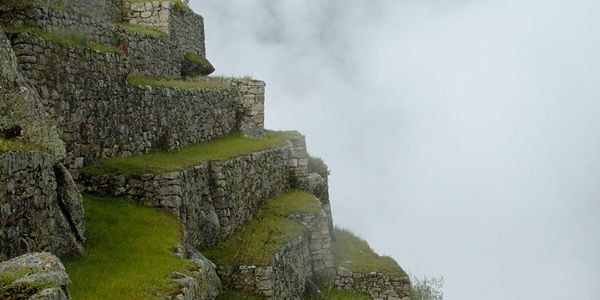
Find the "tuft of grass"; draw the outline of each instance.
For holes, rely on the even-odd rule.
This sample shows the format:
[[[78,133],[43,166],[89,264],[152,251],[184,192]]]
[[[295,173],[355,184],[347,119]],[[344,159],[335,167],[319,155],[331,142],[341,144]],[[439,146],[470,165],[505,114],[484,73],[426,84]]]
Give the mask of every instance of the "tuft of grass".
[[[85,173],[94,175],[105,174],[123,175],[128,176],[147,173],[157,174],[171,172],[184,169],[207,161],[223,161],[243,155],[278,147],[288,138],[290,133],[286,132],[277,132],[267,131],[267,138],[265,139],[244,137],[240,134],[234,134],[227,137],[183,148],[176,152],[155,152],[147,154],[125,158],[121,157],[99,160],[85,169]]]
[[[137,24],[125,23],[115,23],[115,27],[116,26],[121,29],[129,31],[134,32],[145,34],[156,35],[156,36],[165,37],[169,35],[165,32],[161,30],[154,27],[146,26]]]
[[[83,34],[72,34],[68,33],[60,34],[43,30],[38,28],[30,27],[3,26],[3,30],[8,33],[29,33],[48,41],[79,48],[91,49],[103,53],[119,53],[120,50],[112,46],[100,44],[91,41]]]
[[[32,268],[22,268],[0,274],[0,299],[29,299],[29,297],[44,289],[56,286],[56,283],[48,280],[45,280],[40,282],[15,284],[14,281],[25,276],[41,272],[43,270]]]
[[[84,200],[86,233],[85,256],[64,259],[66,269],[71,279],[70,292],[74,299],[164,299],[175,286],[169,279],[170,273],[176,271],[184,272],[190,269],[191,262],[174,256],[174,249],[182,239],[182,226],[176,218],[162,211],[119,199],[85,196]]]
[[[344,291],[336,289],[330,286],[320,287],[322,293],[321,297],[314,295],[308,295],[303,298],[305,300],[324,300],[322,299],[329,300],[371,300],[372,298],[368,295],[356,292]]]
[[[250,265],[265,266],[271,264],[275,254],[281,246],[295,239],[306,231],[302,225],[288,218],[291,213],[314,213],[320,210],[319,200],[309,193],[297,190],[293,190],[267,201],[263,206],[256,217],[245,225],[242,229],[230,235],[216,247],[204,251],[205,256],[218,265],[229,265],[233,266]]]
[[[222,88],[228,85],[219,80],[213,80],[209,78],[205,77],[199,77],[183,80],[178,80],[158,78],[149,77],[134,73],[128,75],[128,84],[132,86],[138,86],[136,87],[147,86],[168,88],[189,89],[195,89],[210,88],[208,89]]]
[[[33,144],[29,144],[18,141],[10,140],[8,140],[0,138],[0,153],[10,152],[17,151],[35,151],[46,152],[49,151],[42,146]]]
[[[308,160],[308,168],[309,172],[317,173],[318,174],[326,178],[329,174],[330,176],[330,171],[328,167],[325,163],[322,158],[318,157],[314,157],[310,156]]]
[[[334,243],[334,252],[337,266],[346,268],[354,272],[363,273],[376,272],[380,272],[393,277],[403,277],[407,276],[395,260],[387,256],[381,256],[374,252],[366,241],[356,236],[348,230],[336,228],[335,233],[336,239]]]

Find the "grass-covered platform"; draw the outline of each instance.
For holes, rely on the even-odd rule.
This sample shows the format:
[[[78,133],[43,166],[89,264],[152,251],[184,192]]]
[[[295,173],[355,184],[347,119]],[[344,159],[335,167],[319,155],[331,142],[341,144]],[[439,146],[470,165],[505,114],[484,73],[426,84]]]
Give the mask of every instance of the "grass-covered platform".
[[[240,134],[236,134],[223,138],[183,148],[175,152],[155,152],[147,154],[130,157],[122,157],[99,160],[85,169],[84,173],[95,175],[107,174],[128,176],[147,173],[159,174],[181,170],[208,161],[223,161],[240,156],[281,146],[284,141],[289,138],[292,133],[288,132],[281,132],[267,131],[265,139],[244,137]]]
[[[170,273],[176,271],[184,272],[192,266],[191,262],[174,256],[174,249],[182,238],[182,227],[178,220],[164,212],[119,199],[85,196],[84,200],[86,233],[87,237],[84,256],[65,260],[65,266],[72,282],[70,289],[73,299],[163,299],[176,287],[169,280]]]
[[[372,249],[366,241],[358,237],[349,231],[341,228],[336,228],[335,233],[336,239],[334,243],[334,252],[337,266],[342,267],[357,273],[367,273],[374,272],[383,273],[386,275],[394,277],[403,277],[407,276],[403,269],[397,263],[393,258],[386,256],[380,256]]]
[[[192,89],[199,89],[206,88],[213,89],[226,87],[228,85],[223,80],[206,77],[198,77],[187,79],[169,79],[149,77],[134,73],[128,75],[128,84],[132,86],[142,87],[143,86],[149,86],[163,88]]]
[[[296,238],[307,230],[302,225],[288,218],[289,215],[297,213],[316,213],[321,210],[320,201],[313,195],[303,191],[293,190],[269,200],[262,207],[257,216],[238,231],[229,236],[216,247],[202,252],[217,265],[229,265],[233,266],[246,265],[266,266],[270,264],[276,252],[282,246]]]

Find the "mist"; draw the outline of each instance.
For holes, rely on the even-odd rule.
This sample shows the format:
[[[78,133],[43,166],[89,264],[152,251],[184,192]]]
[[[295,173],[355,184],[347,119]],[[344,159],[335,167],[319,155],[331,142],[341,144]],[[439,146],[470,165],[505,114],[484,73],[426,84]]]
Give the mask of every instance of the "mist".
[[[557,299],[600,300],[600,79],[600,2],[596,0],[419,1],[297,0],[191,0],[192,7],[205,18],[208,57],[221,75],[249,75],[267,82],[266,126],[271,129],[297,129],[306,135],[310,153],[323,158],[331,167],[330,190],[335,224],[350,229],[369,241],[377,252],[394,257],[404,269],[417,276],[445,276],[444,300]]]

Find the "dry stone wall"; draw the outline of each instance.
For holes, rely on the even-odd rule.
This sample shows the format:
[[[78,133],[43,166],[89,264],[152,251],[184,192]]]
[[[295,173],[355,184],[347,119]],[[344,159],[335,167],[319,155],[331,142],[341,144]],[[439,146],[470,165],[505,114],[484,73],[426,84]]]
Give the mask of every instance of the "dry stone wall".
[[[264,114],[265,92],[265,87],[266,85],[264,81],[249,79],[225,79],[224,81],[235,88],[236,94],[236,102],[239,103],[240,117],[240,131],[247,136],[261,137],[265,137],[264,128]]]
[[[59,255],[81,253],[84,236],[83,227],[83,212],[80,195],[66,169],[59,165],[55,166],[53,159],[50,155],[38,152],[19,151],[0,154],[0,261],[33,251],[50,251]]]
[[[281,247],[274,257],[272,264],[265,266],[244,265],[240,266],[218,266],[217,271],[223,283],[230,288],[237,290],[260,294],[267,299],[274,300],[284,299],[289,300],[298,299],[302,299],[307,283],[312,277],[312,273],[310,261],[309,240],[308,236],[304,234],[292,241]]]
[[[373,299],[380,300],[410,300],[411,290],[411,285],[410,280],[407,276],[401,277],[391,277],[385,274],[376,272],[366,273],[356,273],[344,268],[339,268],[337,274],[334,285],[338,289],[349,291],[356,291],[369,294]]]
[[[83,48],[74,48],[47,41],[27,33],[10,35],[19,63],[27,76],[34,81],[50,117],[58,124],[59,134],[66,143],[68,155],[66,163],[69,169],[78,169],[93,160],[104,157],[125,156],[149,152],[154,149],[171,150],[225,136],[237,130],[239,126],[235,90],[231,87],[189,90],[145,87],[137,88],[126,86],[127,70],[127,57],[113,53],[103,53]]]
[[[289,188],[289,177],[285,159],[288,149],[284,147],[250,154],[222,162],[212,162],[202,163],[181,171],[161,174],[147,174],[131,176],[113,175],[95,175],[83,174],[80,179],[87,192],[103,195],[125,196],[153,207],[163,208],[178,217],[185,224],[185,243],[198,248],[204,248],[215,245],[221,237],[239,228],[254,216],[263,201],[276,195]]]
[[[332,235],[329,226],[329,217],[325,211],[321,211],[320,213],[305,213],[292,215],[291,218],[304,225],[308,230],[310,239],[309,244],[312,272],[317,283],[328,283],[334,279],[336,274],[335,263],[332,247]]]

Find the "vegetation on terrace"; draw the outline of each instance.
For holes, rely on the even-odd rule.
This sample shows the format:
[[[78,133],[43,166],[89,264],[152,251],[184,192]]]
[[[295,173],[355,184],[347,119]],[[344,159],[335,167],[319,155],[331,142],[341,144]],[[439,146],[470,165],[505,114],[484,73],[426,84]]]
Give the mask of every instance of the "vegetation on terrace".
[[[366,241],[358,237],[349,231],[341,228],[336,228],[335,233],[336,239],[334,243],[334,252],[337,266],[346,268],[354,272],[362,273],[377,272],[383,273],[389,276],[394,276],[403,277],[407,276],[400,266],[391,257],[385,256],[381,256],[374,252]]]
[[[330,286],[326,286],[320,288],[322,295],[308,295],[303,298],[305,300],[324,300],[322,299],[329,300],[371,300],[372,298],[368,295],[356,292],[342,291]]]
[[[191,266],[191,262],[174,256],[174,249],[182,238],[182,226],[176,218],[164,212],[120,199],[84,196],[86,234],[85,255],[78,257],[65,259],[65,266],[72,282],[70,292],[74,299],[163,299],[176,287],[169,281],[169,274],[175,271],[186,272]]]
[[[121,22],[119,23],[115,23],[114,25],[118,28],[129,31],[141,33],[146,34],[157,35],[155,36],[165,37],[169,35],[165,32],[153,27],[143,25],[135,24]]]
[[[185,1],[181,0],[167,0],[172,3],[176,9],[182,12],[187,12],[191,10],[191,9],[187,3]],[[127,0],[129,2],[134,3],[138,3],[153,2],[150,0]]]
[[[40,273],[42,270],[24,267],[26,268],[23,268],[0,274],[0,299],[27,299],[31,296],[44,289],[56,286],[55,282],[48,280],[30,283],[28,282],[15,283],[15,280],[31,274]]]
[[[37,145],[24,143],[19,141],[9,140],[5,140],[7,139],[0,138],[0,153],[10,152],[15,151],[35,151],[48,152],[46,151],[48,150],[41,146]]]
[[[217,265],[253,265],[264,266],[269,265],[280,247],[293,240],[305,232],[305,228],[300,224],[288,218],[290,214],[301,213],[317,213],[321,209],[319,200],[313,195],[303,191],[293,190],[266,201],[255,218],[246,224],[243,228],[229,236],[216,247],[207,250],[202,252]]]
[[[222,88],[228,85],[221,80],[217,80],[205,77],[197,77],[183,80],[179,79],[169,79],[148,77],[135,73],[133,73],[128,75],[128,83],[129,85],[141,87],[142,86],[148,86],[170,88],[187,89],[216,88]]]
[[[3,26],[3,30],[7,33],[28,33],[34,35],[47,41],[58,43],[69,46],[80,48],[92,49],[93,50],[104,53],[118,53],[120,50],[112,46],[100,44],[90,41],[85,35],[74,33],[56,33],[37,28],[31,27]]]
[[[156,152],[127,158],[123,157],[99,160],[85,169],[84,172],[90,174],[116,174],[129,176],[138,174],[151,173],[157,174],[171,172],[184,169],[207,161],[222,161],[243,155],[274,148],[280,146],[293,133],[287,132],[279,132],[267,131],[267,139],[262,139],[245,137],[240,134],[236,134],[223,138],[183,148],[176,152]]]

